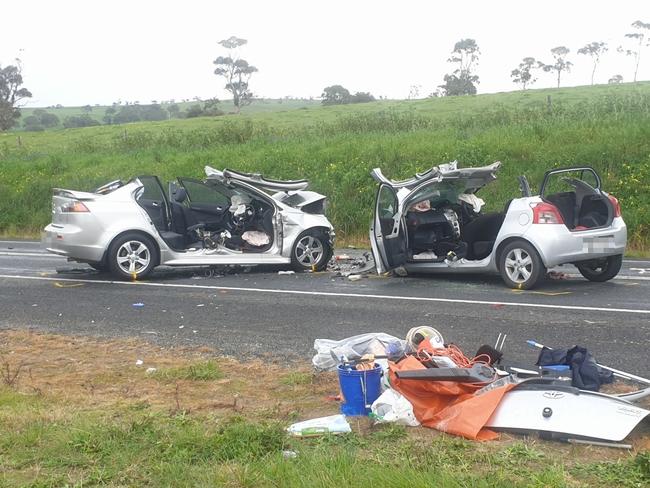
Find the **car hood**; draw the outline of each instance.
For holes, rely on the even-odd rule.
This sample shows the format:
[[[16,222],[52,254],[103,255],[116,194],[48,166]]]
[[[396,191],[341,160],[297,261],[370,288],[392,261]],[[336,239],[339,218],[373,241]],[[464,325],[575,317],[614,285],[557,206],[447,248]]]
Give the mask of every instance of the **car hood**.
[[[371,173],[373,178],[379,183],[388,185],[398,190],[402,189],[411,190],[423,183],[428,182],[435,184],[436,182],[457,181],[462,184],[460,190],[466,193],[473,193],[487,184],[496,179],[496,173],[502,163],[498,161],[490,165],[480,167],[468,168],[458,168],[458,162],[454,161],[449,163],[438,165],[423,173],[418,173],[412,178],[405,180],[398,181],[389,179],[384,176],[380,168],[373,169]]]

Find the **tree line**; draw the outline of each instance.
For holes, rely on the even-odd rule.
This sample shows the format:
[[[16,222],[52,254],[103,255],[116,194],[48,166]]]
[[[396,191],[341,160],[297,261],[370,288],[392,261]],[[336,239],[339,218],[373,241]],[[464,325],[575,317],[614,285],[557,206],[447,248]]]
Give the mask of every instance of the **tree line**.
[[[249,41],[235,36],[217,42],[226,52],[213,61],[215,75],[224,79],[224,88],[231,94],[236,113],[240,112],[242,106],[249,104],[254,100],[250,85],[250,78],[259,70],[240,55],[240,49]],[[193,105],[183,111],[175,102],[163,107],[159,102],[146,105],[116,103],[106,109],[102,119],[105,124],[119,124],[133,122],[223,115],[218,99],[213,98]],[[455,70],[443,76],[443,82],[430,96],[451,96],[476,94],[480,80],[476,71],[481,53],[476,40],[469,38],[457,41],[447,61],[455,65]],[[0,131],[5,131],[15,126],[20,118],[20,107],[25,100],[32,97],[32,93],[23,86],[22,67],[19,59],[13,64],[0,68]],[[510,74],[511,80],[525,90],[537,81],[539,71],[555,73],[558,89],[563,74],[570,72],[573,63],[569,58],[571,51],[566,45],[550,49],[552,59],[548,63],[526,56]],[[39,108],[23,120],[25,130],[43,130],[61,124],[65,127],[82,127],[99,125],[100,121],[89,115],[93,108],[87,105],[81,114],[67,117],[61,122],[56,115]],[[633,58],[633,81],[636,82],[642,53],[650,44],[650,23],[636,21],[630,25],[633,30],[624,35],[625,45],[617,46],[617,53]],[[370,92],[357,92],[353,94],[339,83],[325,87],[321,95],[322,103],[328,105],[371,102],[376,99]],[[576,54],[588,57],[592,63],[591,80],[592,86],[602,56],[610,49],[603,41],[594,41],[578,49]],[[608,83],[621,83],[624,76],[617,74],[609,78]],[[413,84],[408,98],[415,98],[419,93],[419,87]]]

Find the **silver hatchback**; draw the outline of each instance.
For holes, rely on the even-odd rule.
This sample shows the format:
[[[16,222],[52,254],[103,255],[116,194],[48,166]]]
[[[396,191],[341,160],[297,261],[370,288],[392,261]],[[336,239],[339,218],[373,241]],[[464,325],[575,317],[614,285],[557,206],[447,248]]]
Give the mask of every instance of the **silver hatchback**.
[[[241,173],[228,169],[221,171],[205,166],[205,180],[180,178],[164,187],[156,176],[139,176],[126,183],[117,180],[91,192],[54,189],[52,201],[52,222],[44,229],[43,244],[48,251],[91,266],[99,271],[109,271],[123,279],[146,277],[158,265],[179,266],[289,264],[298,270],[321,270],[325,268],[333,252],[334,229],[325,215],[326,197],[308,189],[307,180],[280,181],[268,179],[256,174]]]

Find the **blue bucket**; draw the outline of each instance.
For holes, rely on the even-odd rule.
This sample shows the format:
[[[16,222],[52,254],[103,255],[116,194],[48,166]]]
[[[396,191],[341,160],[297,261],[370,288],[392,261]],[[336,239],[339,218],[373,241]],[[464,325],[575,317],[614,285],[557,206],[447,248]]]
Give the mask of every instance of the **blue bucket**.
[[[343,402],[340,408],[341,413],[347,416],[365,416],[369,414],[371,405],[381,394],[381,382],[382,368],[377,364],[374,369],[358,371],[347,366],[339,365],[338,372],[340,387],[343,398]]]

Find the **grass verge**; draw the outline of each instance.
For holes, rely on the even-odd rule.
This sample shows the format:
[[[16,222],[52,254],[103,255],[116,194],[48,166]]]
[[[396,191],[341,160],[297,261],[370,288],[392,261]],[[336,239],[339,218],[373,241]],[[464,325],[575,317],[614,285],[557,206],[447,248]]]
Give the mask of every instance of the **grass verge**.
[[[631,487],[646,486],[650,481],[650,436],[646,427],[632,435],[633,452],[560,444],[505,435],[493,443],[474,443],[421,428],[409,429],[391,425],[374,426],[365,418],[352,419],[352,435],[299,440],[286,437],[284,428],[295,420],[336,413],[337,405],[323,400],[328,393],[336,393],[337,385],[334,375],[312,375],[307,368],[282,366],[267,362],[240,363],[231,359],[218,357],[209,349],[166,349],[136,341],[118,340],[109,341],[11,331],[0,332],[0,366],[21,371],[13,383],[0,385],[0,485],[9,487],[110,486],[353,487],[383,486],[387,487],[612,486]],[[146,373],[147,367],[157,367],[156,374]],[[138,357],[145,363],[136,367]]]

